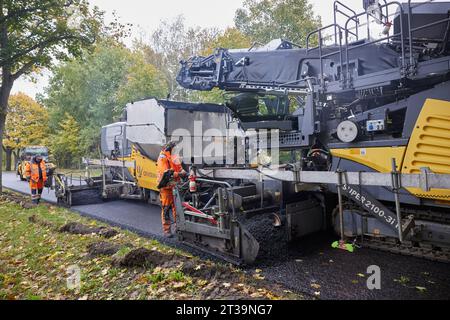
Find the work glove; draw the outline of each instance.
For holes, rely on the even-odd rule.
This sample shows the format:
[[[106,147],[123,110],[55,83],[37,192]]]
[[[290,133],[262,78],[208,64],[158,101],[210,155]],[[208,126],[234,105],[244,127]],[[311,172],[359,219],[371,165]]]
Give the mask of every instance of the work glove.
[[[180,177],[185,178],[187,176],[187,172],[184,170],[182,170],[179,174]]]

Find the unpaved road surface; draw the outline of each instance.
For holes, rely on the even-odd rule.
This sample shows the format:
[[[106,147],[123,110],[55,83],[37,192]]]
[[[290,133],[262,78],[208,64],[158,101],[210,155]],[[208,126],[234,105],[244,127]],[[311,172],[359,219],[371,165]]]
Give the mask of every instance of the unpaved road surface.
[[[411,257],[397,255],[363,248],[351,253],[331,248],[331,242],[337,239],[332,235],[326,234],[317,234],[291,244],[288,250],[278,257],[263,261],[260,265],[247,268],[247,273],[254,273],[256,269],[261,269],[266,279],[282,284],[289,290],[304,294],[304,298],[338,299],[450,299],[450,265]],[[84,215],[137,232],[143,235],[160,239],[162,233],[160,219],[160,211],[159,207],[131,201],[114,201],[100,204],[75,207],[73,209]],[[368,290],[366,282],[369,276],[366,269],[373,264],[381,268],[381,290]],[[14,173],[3,173],[3,186],[21,192],[28,192],[28,184],[18,180]],[[55,201],[54,194],[45,190],[43,196],[45,200]]]

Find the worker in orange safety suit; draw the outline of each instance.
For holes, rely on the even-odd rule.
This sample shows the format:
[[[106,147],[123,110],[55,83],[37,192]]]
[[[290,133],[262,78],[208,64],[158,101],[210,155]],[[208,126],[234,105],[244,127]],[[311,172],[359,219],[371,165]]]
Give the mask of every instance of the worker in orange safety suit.
[[[26,164],[25,171],[25,175],[30,184],[32,201],[35,204],[39,204],[43,190],[45,184],[47,180],[46,165],[41,155],[36,155]]]
[[[171,229],[171,225],[176,222],[176,210],[173,195],[173,189],[179,181],[188,174],[186,172],[182,167],[180,158],[176,155],[171,153],[176,145],[176,142],[170,142],[164,146],[158,158],[157,164],[158,174],[157,181],[159,185],[164,178],[164,175],[169,173],[171,177],[167,184],[160,188],[161,216],[163,231],[165,237],[169,238],[173,237]]]

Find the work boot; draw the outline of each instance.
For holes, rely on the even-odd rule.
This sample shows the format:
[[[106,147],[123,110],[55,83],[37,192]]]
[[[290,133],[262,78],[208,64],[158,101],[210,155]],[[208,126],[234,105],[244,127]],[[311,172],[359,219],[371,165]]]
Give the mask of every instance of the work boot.
[[[172,233],[164,233],[164,238],[167,239],[172,239],[174,237]]]

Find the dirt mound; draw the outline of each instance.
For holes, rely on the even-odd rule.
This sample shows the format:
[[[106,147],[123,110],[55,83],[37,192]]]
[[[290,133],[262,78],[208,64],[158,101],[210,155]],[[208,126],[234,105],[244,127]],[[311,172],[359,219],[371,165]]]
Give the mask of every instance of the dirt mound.
[[[74,234],[84,235],[89,234],[97,234],[105,238],[109,238],[113,237],[119,233],[115,230],[104,227],[93,227],[87,226],[83,224],[75,222],[70,222],[60,228],[59,232],[64,232]]]
[[[118,259],[115,263],[123,267],[153,267],[161,265],[171,261],[174,257],[174,256],[164,254],[157,251],[150,250],[145,248],[140,248],[133,250],[128,253],[122,258]]]
[[[103,237],[108,239],[113,237],[117,235],[118,233],[118,231],[114,229],[104,228],[99,228],[98,234]]]
[[[37,204],[35,204],[31,202],[23,202],[19,204],[23,207],[21,208],[28,209],[32,209],[37,207]]]
[[[21,206],[25,209],[32,209],[36,207],[37,205],[32,203],[31,200],[30,196],[25,196],[21,194],[13,193],[6,191],[4,193],[0,195],[0,202],[12,202],[17,204]]]
[[[111,242],[100,241],[102,242],[98,242],[90,244],[87,248],[88,248],[88,256],[91,257],[95,257],[105,255],[105,256],[109,256],[113,255],[118,252],[121,248],[121,246],[116,244],[110,243]]]
[[[60,232],[64,232],[74,234],[90,234],[97,233],[99,228],[95,228],[84,225],[80,223],[74,222],[70,222],[60,228]]]

